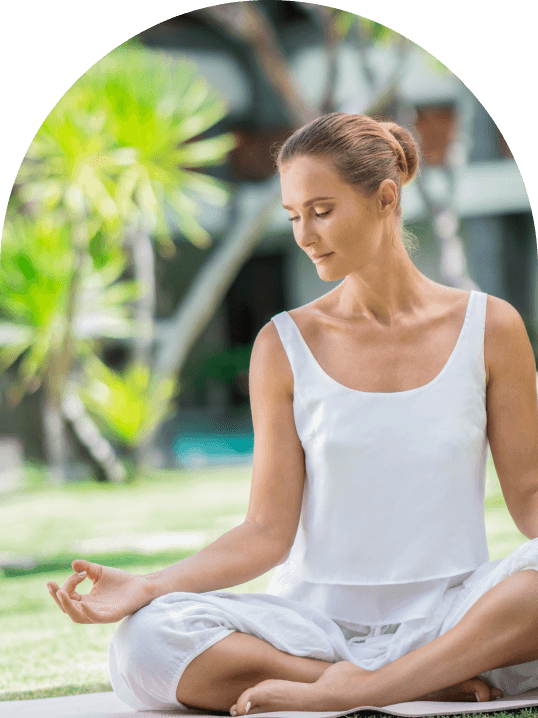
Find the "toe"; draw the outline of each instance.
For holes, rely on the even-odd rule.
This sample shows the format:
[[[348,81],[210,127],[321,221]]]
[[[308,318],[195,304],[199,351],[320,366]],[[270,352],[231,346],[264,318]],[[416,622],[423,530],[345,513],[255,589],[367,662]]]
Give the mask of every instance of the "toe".
[[[255,688],[250,688],[243,692],[237,701],[234,710],[236,710],[238,716],[242,715],[251,714],[255,712],[260,712],[257,699],[259,691]]]
[[[478,702],[485,702],[490,700],[490,688],[485,682],[477,678],[466,680],[461,684],[464,691],[474,697]]]

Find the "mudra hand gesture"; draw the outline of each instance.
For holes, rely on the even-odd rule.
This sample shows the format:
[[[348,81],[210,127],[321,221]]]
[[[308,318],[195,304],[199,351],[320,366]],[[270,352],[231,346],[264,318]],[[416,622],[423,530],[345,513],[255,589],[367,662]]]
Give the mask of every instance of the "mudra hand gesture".
[[[84,624],[117,622],[151,602],[155,596],[152,583],[147,577],[135,575],[126,571],[101,565],[84,560],[74,560],[71,565],[75,573],[68,578],[61,589],[55,581],[47,581],[47,588],[60,608],[76,623]],[[89,593],[81,595],[76,589],[86,578],[92,579],[93,585]]]

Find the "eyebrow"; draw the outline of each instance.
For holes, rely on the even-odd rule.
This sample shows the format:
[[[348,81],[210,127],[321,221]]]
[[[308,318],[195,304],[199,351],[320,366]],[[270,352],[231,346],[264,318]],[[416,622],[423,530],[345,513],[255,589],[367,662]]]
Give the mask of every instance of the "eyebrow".
[[[303,203],[303,207],[307,207],[313,203],[317,201],[330,199],[334,199],[334,197],[324,197],[318,196],[320,197],[315,197]],[[289,206],[282,204],[283,209],[292,209]]]

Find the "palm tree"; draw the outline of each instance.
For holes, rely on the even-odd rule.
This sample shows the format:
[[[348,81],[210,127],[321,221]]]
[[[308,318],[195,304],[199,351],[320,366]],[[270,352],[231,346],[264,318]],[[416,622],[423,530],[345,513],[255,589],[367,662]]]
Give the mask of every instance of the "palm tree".
[[[94,348],[86,343],[88,333],[95,340],[112,336],[133,337],[137,340],[133,373],[140,379],[149,363],[154,301],[153,247],[150,236],[155,238],[159,251],[166,255],[175,251],[165,211],[176,212],[176,222],[186,238],[200,246],[210,246],[209,234],[198,224],[196,198],[202,194],[211,202],[224,203],[229,195],[227,186],[190,168],[221,163],[236,141],[230,133],[207,139],[197,138],[226,114],[226,104],[190,64],[147,50],[136,42],[129,42],[110,53],[80,78],[53,109],[36,135],[21,166],[6,215],[4,253],[11,257],[4,272],[5,286],[0,307],[13,322],[0,325],[0,367],[5,370],[20,354],[27,354],[19,367],[20,384],[11,391],[11,401],[16,404],[26,392],[45,384],[44,422],[49,461],[54,476],[65,478],[66,443],[64,420],[77,421],[80,430],[85,412],[75,397],[74,387],[91,380],[90,366],[97,371],[96,359],[87,364]],[[11,293],[12,284],[21,283],[21,266],[39,264],[44,256],[65,268],[55,285],[54,311],[37,313],[25,327],[18,322]],[[172,390],[170,383],[150,382],[148,369],[145,382],[134,382],[140,394],[135,401],[156,407],[151,395],[170,398]],[[136,448],[145,430],[164,414],[162,405],[151,414],[144,413],[142,423],[122,433],[123,441]],[[86,397],[103,429],[117,438],[117,423],[99,402],[90,402],[91,393],[86,385]],[[131,284],[116,281],[130,259],[136,280]],[[63,247],[59,255],[43,254],[43,240]],[[100,372],[100,383],[108,377],[116,389],[123,378]],[[99,307],[98,292],[106,290],[110,304]],[[135,301],[135,319],[145,319],[139,328],[128,314]],[[132,372],[126,380],[126,396],[132,396]],[[121,329],[112,311],[123,312]],[[38,304],[34,285],[28,295]],[[94,424],[90,446],[96,447]],[[77,431],[79,438],[84,441],[84,431]],[[50,306],[40,298],[41,307]]]
[[[2,313],[8,320],[0,324],[0,371],[4,371],[19,359],[18,371],[19,382],[11,385],[7,396],[11,404],[16,405],[24,395],[44,386],[43,420],[52,475],[57,478],[62,476],[68,447],[63,425],[63,395],[66,378],[72,370],[73,364],[92,354],[96,339],[132,337],[137,329],[128,314],[128,302],[136,297],[136,284],[131,281],[118,281],[126,266],[126,260],[119,248],[99,257],[100,266],[96,268],[92,254],[81,255],[73,246],[70,228],[66,223],[59,223],[52,215],[43,215],[33,218],[18,214],[5,223],[2,250],[0,302]],[[103,465],[105,475],[114,480],[124,480],[125,473],[109,445]]]

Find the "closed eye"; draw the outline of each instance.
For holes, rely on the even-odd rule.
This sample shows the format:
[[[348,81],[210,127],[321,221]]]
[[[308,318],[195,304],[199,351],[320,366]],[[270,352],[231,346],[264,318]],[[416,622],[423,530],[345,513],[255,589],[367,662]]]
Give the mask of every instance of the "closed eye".
[[[323,217],[328,215],[329,213],[330,215],[331,210],[328,211],[323,213],[317,214],[319,213],[315,213],[317,217]],[[298,217],[290,217],[292,218],[288,218],[288,220],[293,222],[298,219],[300,218]]]

